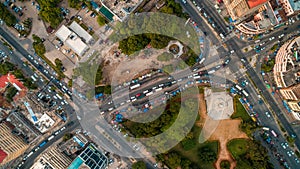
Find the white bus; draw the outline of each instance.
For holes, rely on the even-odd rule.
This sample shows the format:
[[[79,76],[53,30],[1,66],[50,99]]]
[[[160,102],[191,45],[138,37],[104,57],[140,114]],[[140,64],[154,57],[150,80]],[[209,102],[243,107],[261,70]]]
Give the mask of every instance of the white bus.
[[[33,153],[33,151],[31,151],[27,156],[27,158],[31,156]]]
[[[214,68],[213,70],[211,70],[207,73],[210,74],[211,74],[215,72]]]
[[[242,92],[246,98],[247,97],[249,96],[247,92],[244,90]]]
[[[151,92],[147,93],[146,96],[149,96],[153,94],[152,90]]]
[[[241,91],[242,89],[239,85],[235,85],[235,89],[236,88]]]
[[[160,88],[158,88],[154,91],[156,92],[162,90],[161,86]]]
[[[202,58],[199,63],[200,64],[202,64],[205,60],[205,58]]]
[[[32,80],[36,82],[38,80],[33,76],[31,76]]]
[[[269,131],[269,128],[268,127],[264,127],[261,129],[268,131]]]
[[[62,98],[58,93],[56,94],[57,98],[59,98],[61,101],[62,99]]]
[[[271,130],[271,132],[275,138],[276,137],[278,136],[274,130]]]
[[[141,84],[138,84],[131,86],[130,89],[131,90],[135,89],[141,86],[139,85]]]
[[[48,139],[48,141],[52,140],[54,137],[54,135],[51,135]]]
[[[199,79],[200,78],[199,74],[198,76],[194,76],[194,79]]]

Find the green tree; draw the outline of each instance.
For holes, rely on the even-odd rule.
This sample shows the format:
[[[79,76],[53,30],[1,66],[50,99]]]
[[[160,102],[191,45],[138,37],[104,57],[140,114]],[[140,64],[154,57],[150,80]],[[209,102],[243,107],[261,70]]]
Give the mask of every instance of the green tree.
[[[217,159],[217,155],[211,148],[207,146],[202,146],[204,147],[200,147],[198,150],[198,156],[201,161],[208,162],[213,162]]]
[[[73,134],[71,133],[66,133],[65,135],[64,133],[63,140],[64,141],[66,141],[72,138],[73,136]]]
[[[146,164],[142,161],[138,161],[132,164],[132,169],[147,169]]]
[[[8,102],[12,102],[13,101],[13,97],[15,96],[18,91],[15,87],[11,86],[6,90],[6,98]]]
[[[34,34],[32,36],[34,41],[33,43],[33,47],[35,51],[37,54],[37,55],[41,56],[45,54],[46,50],[46,49],[41,39],[41,38]]]
[[[68,0],[69,7],[79,9],[81,4],[81,2],[80,4],[81,0]]]
[[[3,3],[0,3],[0,19],[2,19],[8,26],[12,26],[17,23],[17,19],[16,18],[7,8]]]
[[[230,169],[230,162],[226,160],[222,160],[224,161],[221,161],[220,167],[222,168],[220,169]]]
[[[97,21],[99,25],[100,26],[104,26],[107,22],[107,21],[103,16],[99,15],[97,17]]]

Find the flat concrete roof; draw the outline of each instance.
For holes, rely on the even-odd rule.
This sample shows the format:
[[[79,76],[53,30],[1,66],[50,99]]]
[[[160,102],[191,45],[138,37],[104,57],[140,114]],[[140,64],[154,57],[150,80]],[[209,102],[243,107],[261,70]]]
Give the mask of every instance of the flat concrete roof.
[[[85,30],[75,21],[73,21],[71,25],[68,27],[73,31],[80,37],[84,39],[86,43],[88,43],[93,39],[91,35]]]
[[[69,31],[69,27],[68,29],[65,25],[62,25],[61,27],[55,34],[60,40],[65,41],[66,41],[71,33],[72,33],[70,29]]]

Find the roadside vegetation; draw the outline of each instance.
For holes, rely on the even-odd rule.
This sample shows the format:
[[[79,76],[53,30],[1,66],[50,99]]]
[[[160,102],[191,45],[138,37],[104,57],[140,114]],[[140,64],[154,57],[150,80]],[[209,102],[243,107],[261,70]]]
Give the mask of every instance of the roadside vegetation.
[[[267,61],[264,61],[261,66],[261,70],[265,72],[271,72],[272,71],[275,64],[275,59],[271,59]]]
[[[142,161],[138,161],[132,164],[132,169],[147,169],[146,164]]]
[[[235,96],[233,101],[234,103],[234,114],[232,114],[231,119],[240,118],[242,121],[239,127],[240,127],[241,131],[242,131],[247,134],[248,137],[252,137],[252,133],[257,129],[257,125],[256,124],[251,118],[241,103],[240,104],[239,97],[237,96]]]
[[[24,86],[28,88],[29,89],[37,89],[36,83],[35,85],[30,78],[26,78],[23,74],[23,72],[14,65],[12,63],[8,62],[4,62],[0,64],[0,76],[3,75],[7,75],[5,74],[11,73],[18,79],[23,82]]]
[[[220,167],[222,168],[220,169],[230,169],[230,165],[231,166],[229,161],[225,160],[221,161]]]

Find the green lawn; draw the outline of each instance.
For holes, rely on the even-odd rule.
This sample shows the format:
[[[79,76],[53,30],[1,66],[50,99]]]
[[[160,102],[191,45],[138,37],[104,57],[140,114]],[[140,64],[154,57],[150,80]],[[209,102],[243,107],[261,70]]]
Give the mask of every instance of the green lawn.
[[[246,139],[234,139],[230,141],[227,145],[228,150],[229,150],[235,159],[237,159],[237,157],[241,155],[246,153],[248,149],[248,142],[250,142]]]
[[[248,122],[252,120],[250,116],[249,116],[247,112],[243,106],[240,102],[238,97],[236,96],[235,96],[233,101],[234,103],[234,108],[235,112],[234,113],[231,117],[233,119],[237,118],[241,118],[243,121]]]

